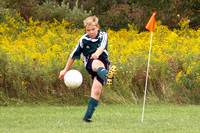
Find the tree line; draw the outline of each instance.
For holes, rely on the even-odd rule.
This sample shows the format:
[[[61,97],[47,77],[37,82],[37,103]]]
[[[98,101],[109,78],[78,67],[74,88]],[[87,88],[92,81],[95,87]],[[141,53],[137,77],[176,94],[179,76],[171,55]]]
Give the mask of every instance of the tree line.
[[[157,12],[156,20],[161,20],[162,24],[167,26],[172,29],[181,27],[179,25],[180,20],[187,19],[190,21],[190,28],[197,29],[199,28],[200,17],[199,16],[199,9],[198,5],[200,4],[199,0],[156,0],[152,1],[144,0],[136,1],[138,0],[92,0],[94,1],[86,0],[25,0],[0,0],[1,4],[0,15],[0,21],[4,21],[2,16],[6,14],[7,9],[14,12],[19,12],[24,19],[28,21],[31,16],[34,20],[47,21],[53,21],[55,18],[59,21],[65,20],[74,23],[74,27],[79,28],[83,28],[82,20],[86,17],[90,15],[95,15],[99,17],[101,26],[105,29],[109,28],[113,30],[118,30],[122,28],[128,28],[128,24],[134,24],[137,29],[141,31],[143,30],[149,18],[153,12]]]

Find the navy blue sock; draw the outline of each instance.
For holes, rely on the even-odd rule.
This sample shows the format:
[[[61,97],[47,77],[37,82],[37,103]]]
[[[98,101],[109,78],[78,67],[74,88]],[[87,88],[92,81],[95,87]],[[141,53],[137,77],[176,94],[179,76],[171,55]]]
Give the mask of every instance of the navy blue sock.
[[[109,72],[103,67],[99,67],[97,71],[97,73],[100,78],[104,80],[105,83],[106,81],[106,74]]]
[[[84,117],[83,120],[87,120],[91,119],[92,116],[95,110],[98,105],[99,101],[91,97],[88,103],[88,107]]]

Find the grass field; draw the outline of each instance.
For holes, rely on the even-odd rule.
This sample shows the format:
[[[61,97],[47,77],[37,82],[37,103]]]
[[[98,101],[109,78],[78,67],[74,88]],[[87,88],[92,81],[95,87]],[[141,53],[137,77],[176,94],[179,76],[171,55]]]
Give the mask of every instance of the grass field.
[[[149,133],[154,132],[155,133],[167,132],[172,133],[170,132],[190,133],[188,132],[196,133],[200,132],[200,106],[190,105],[181,106],[177,105],[147,105],[145,109],[144,122],[141,122],[142,106],[136,105],[100,105],[97,109],[92,119],[94,121],[91,123],[82,123],[82,118],[86,110],[86,106],[67,106],[63,107],[57,106],[36,106],[14,107],[0,107],[0,133],[22,133],[26,132],[43,133],[63,133],[61,132],[70,133],[122,133],[137,133],[144,132]]]

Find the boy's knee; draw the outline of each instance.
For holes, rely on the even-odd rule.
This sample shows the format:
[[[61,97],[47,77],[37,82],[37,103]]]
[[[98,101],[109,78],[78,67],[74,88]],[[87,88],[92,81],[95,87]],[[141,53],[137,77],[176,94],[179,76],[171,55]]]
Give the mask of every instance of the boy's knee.
[[[94,92],[96,96],[100,96],[101,92],[101,90],[97,90]]]
[[[99,67],[105,67],[103,63],[99,60],[94,60],[92,64],[92,68],[94,72],[95,71],[96,72]]]
[[[99,99],[99,98],[101,94],[102,87],[101,83],[97,82],[99,81],[94,81],[92,88],[92,93],[91,91],[92,97],[93,97],[97,99]]]

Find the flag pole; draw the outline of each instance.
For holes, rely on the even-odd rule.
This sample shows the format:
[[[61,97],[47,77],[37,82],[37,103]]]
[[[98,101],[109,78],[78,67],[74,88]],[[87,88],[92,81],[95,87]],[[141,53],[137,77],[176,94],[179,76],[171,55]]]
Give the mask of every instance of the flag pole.
[[[145,105],[146,97],[147,88],[148,80],[149,67],[150,61],[151,49],[153,34],[153,32],[151,32],[151,35],[150,46],[149,50],[148,63],[146,76],[145,89],[144,96],[143,107],[142,118],[141,122],[143,122],[144,116]]]
[[[145,87],[144,96],[143,107],[142,118],[141,122],[143,122],[144,118],[145,103],[146,99],[147,88],[148,80],[149,69],[150,61],[151,50],[152,42],[153,34],[155,23],[155,18],[156,12],[154,12],[150,18],[145,28],[150,31],[151,31],[150,47],[149,49],[148,62],[146,77]]]

